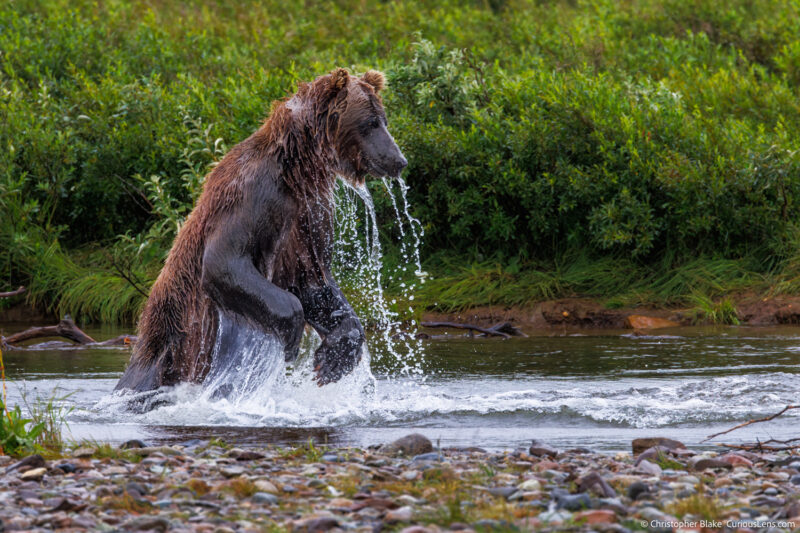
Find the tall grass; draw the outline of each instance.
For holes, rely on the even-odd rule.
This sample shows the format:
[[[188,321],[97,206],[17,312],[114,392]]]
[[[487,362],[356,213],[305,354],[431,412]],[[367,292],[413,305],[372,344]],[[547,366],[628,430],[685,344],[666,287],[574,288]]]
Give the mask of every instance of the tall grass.
[[[782,279],[783,273],[779,271],[770,272],[756,271],[752,260],[741,260],[698,258],[679,264],[662,263],[645,264],[624,258],[593,258],[582,255],[564,257],[550,265],[512,263],[508,265],[490,261],[459,266],[449,259],[432,267],[433,278],[419,288],[417,303],[425,308],[448,312],[464,310],[471,307],[495,305],[506,306],[525,306],[544,300],[571,297],[591,297],[604,300],[609,307],[648,305],[673,306],[699,306],[700,297],[706,303],[747,290],[762,292],[768,291],[775,279]]]

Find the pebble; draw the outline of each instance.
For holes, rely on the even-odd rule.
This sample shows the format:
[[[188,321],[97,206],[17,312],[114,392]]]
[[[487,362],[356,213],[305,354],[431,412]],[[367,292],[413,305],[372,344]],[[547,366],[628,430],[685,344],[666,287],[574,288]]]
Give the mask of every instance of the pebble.
[[[540,491],[542,487],[540,482],[535,479],[528,479],[516,486],[521,491],[527,492],[536,491],[536,492]]]
[[[559,524],[566,522],[572,519],[572,513],[564,511],[554,510],[543,512],[537,516],[543,522]]]
[[[592,505],[591,499],[589,495],[585,493],[579,494],[567,494],[557,497],[557,509],[565,509],[571,511],[577,511],[590,508]]]
[[[787,454],[702,454],[688,461],[703,466],[702,461],[717,461],[729,466],[692,474],[678,468],[657,473],[655,459],[638,456],[636,464],[630,454],[610,456],[573,449],[537,457],[528,450],[495,453],[450,449],[417,454],[347,449],[327,449],[321,458],[309,460],[303,455],[264,449],[210,447],[134,447],[120,457],[99,459],[80,458],[49,462],[40,457],[0,461],[8,472],[0,477],[0,521],[6,530],[189,531],[213,532],[275,530],[304,532],[319,531],[431,531],[528,531],[566,527],[579,532],[625,533],[640,520],[670,520],[677,501],[699,494],[717,499],[727,518],[781,517],[787,519],[800,515],[800,502],[795,501],[800,479]],[[452,519],[447,509],[458,500],[461,514],[472,522]],[[690,452],[684,450],[673,458],[678,461]],[[732,455],[744,458],[755,466],[733,459]],[[131,460],[141,452],[142,461]]]
[[[573,518],[578,523],[584,522],[589,525],[604,524],[608,524],[617,522],[617,516],[613,511],[607,510],[589,510],[576,513]]]
[[[127,522],[123,525],[124,529],[136,531],[156,531],[163,532],[168,530],[170,523],[166,518],[157,516],[144,516],[135,518]]]
[[[223,468],[221,471],[222,475],[228,478],[232,478],[241,476],[245,471],[245,469],[237,466],[238,467],[233,467]]]
[[[11,465],[6,468],[6,474],[16,470],[22,472],[28,469],[38,468],[46,466],[46,462],[42,456],[38,454],[33,454]]]
[[[635,457],[649,448],[652,448],[657,446],[665,448],[669,450],[686,449],[686,446],[680,442],[672,439],[661,437],[657,437],[653,438],[637,438],[632,441],[632,451]]]
[[[556,449],[549,446],[537,440],[533,440],[531,446],[529,450],[530,455],[537,457],[550,457],[554,458],[558,456],[558,452]]]
[[[754,464],[750,460],[740,455],[732,453],[728,453],[719,457],[719,460],[727,463],[733,466],[742,466],[748,468],[752,468]]]
[[[487,492],[495,496],[501,497],[507,499],[519,490],[515,487],[495,487],[487,489]]]
[[[404,506],[394,510],[389,511],[384,515],[384,520],[389,523],[402,522],[410,522],[413,517],[413,509],[408,506]]]
[[[415,480],[420,476],[420,472],[416,470],[412,470],[404,472],[399,476],[404,480],[407,481],[411,481]]]
[[[81,447],[74,450],[71,455],[75,458],[90,458],[95,452],[95,448],[85,447]]]
[[[274,484],[267,480],[255,480],[254,485],[259,491],[268,493],[276,495],[280,492]]]
[[[396,440],[380,449],[381,452],[390,455],[398,455],[415,456],[432,452],[433,446],[430,440],[422,434],[414,433]]]
[[[30,469],[24,472],[20,475],[20,479],[27,481],[37,481],[42,479],[46,473],[47,469],[43,467]]]
[[[142,441],[137,439],[133,439],[125,442],[120,445],[120,449],[126,450],[128,449],[144,448],[148,446]]]
[[[275,495],[270,493],[264,492],[257,492],[251,498],[253,502],[258,503],[264,503],[272,505],[277,504],[279,500]]]
[[[441,461],[443,457],[442,457],[440,453],[436,452],[428,452],[430,453],[420,454],[413,457],[412,461],[416,462],[421,461]]]
[[[641,460],[636,468],[635,472],[653,476],[659,476],[663,473],[661,467],[657,465],[646,460]]]
[[[726,469],[730,470],[733,466],[727,462],[714,458],[702,458],[692,464],[694,469],[700,471],[708,469]]]
[[[65,473],[73,473],[76,471],[76,467],[74,464],[70,463],[61,463],[55,466],[61,470]]]
[[[648,484],[641,481],[636,481],[628,487],[627,496],[632,500],[637,500],[641,495],[650,493],[650,487]]]
[[[339,527],[339,521],[331,517],[313,517],[311,518],[297,521],[292,524],[291,531],[299,533],[312,533],[328,531],[335,528]]]

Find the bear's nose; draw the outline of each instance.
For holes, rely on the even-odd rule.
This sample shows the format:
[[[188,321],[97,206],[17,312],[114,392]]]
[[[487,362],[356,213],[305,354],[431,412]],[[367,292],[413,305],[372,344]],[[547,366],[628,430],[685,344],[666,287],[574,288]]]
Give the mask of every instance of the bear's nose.
[[[399,157],[394,166],[394,177],[399,177],[402,171],[407,167],[408,163],[405,157],[401,154],[399,154]]]

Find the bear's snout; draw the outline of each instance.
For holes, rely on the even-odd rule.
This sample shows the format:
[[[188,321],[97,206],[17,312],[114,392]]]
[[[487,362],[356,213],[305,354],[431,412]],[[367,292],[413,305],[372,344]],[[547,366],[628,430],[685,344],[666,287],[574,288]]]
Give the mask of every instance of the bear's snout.
[[[396,178],[400,176],[402,172],[407,166],[408,162],[402,153],[398,153],[398,156],[390,166],[389,170],[389,175]]]

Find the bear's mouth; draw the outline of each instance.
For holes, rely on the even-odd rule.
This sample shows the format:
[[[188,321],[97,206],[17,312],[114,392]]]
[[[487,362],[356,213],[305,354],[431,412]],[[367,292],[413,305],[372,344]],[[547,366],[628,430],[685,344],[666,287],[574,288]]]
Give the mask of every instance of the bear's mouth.
[[[360,177],[362,183],[365,181],[367,176],[371,176],[375,179],[381,179],[385,177],[396,177],[391,175],[391,173],[384,169],[376,163],[368,160],[366,165],[367,167],[366,171],[363,176]]]

